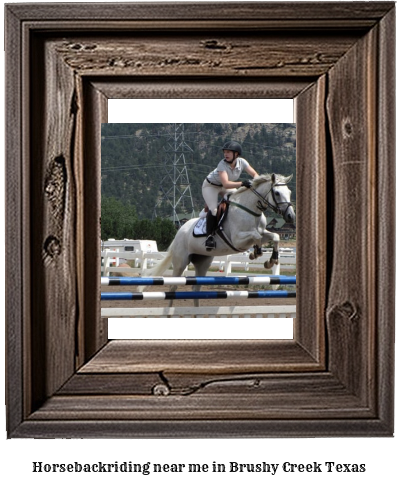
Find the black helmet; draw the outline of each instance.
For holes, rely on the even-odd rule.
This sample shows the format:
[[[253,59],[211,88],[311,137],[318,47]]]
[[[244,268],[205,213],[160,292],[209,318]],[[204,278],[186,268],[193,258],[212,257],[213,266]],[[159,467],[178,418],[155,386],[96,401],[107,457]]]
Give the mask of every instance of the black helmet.
[[[225,143],[222,150],[230,150],[234,152],[238,152],[239,155],[243,154],[242,153],[242,149],[241,145],[237,142],[233,141],[230,141]]]

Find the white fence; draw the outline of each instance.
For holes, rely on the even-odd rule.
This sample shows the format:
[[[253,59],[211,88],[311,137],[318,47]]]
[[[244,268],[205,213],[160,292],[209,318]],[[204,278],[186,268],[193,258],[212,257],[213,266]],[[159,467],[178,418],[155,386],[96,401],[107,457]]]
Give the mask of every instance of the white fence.
[[[109,276],[110,272],[115,273],[123,273],[127,275],[138,275],[137,268],[146,269],[154,266],[158,260],[162,260],[165,256],[167,252],[147,252],[143,251],[135,252],[120,252],[104,250],[101,254],[102,261],[101,272],[103,276]],[[250,268],[263,267],[264,262],[270,259],[272,250],[264,252],[262,256],[255,260],[250,260],[248,253],[220,256],[214,258],[212,265],[218,267],[219,272],[226,276],[231,275],[232,271],[234,267],[244,267],[244,271],[250,271]],[[296,266],[296,253],[288,249],[280,249],[279,260],[281,266]],[[130,268],[126,267],[118,268],[120,259],[134,261],[134,267]],[[187,267],[183,275],[186,275]]]
[[[146,269],[155,265],[156,261],[162,260],[166,256],[166,252],[148,252],[144,251],[132,252],[122,252],[105,250],[101,252],[102,263],[101,268],[101,272],[103,276],[109,276],[109,272],[116,273],[124,273],[134,275],[138,273],[137,268]],[[130,269],[124,267],[122,268],[114,267],[120,265],[120,258],[124,261],[134,261],[134,267]]]

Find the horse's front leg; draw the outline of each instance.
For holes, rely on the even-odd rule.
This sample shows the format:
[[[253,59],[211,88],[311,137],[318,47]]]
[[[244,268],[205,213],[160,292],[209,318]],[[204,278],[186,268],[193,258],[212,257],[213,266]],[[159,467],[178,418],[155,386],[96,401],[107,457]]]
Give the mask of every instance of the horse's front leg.
[[[239,232],[235,235],[232,236],[232,240],[235,246],[238,248],[248,249],[249,247],[254,246],[254,250],[255,254],[251,257],[251,259],[256,258],[260,255],[256,249],[258,249],[261,253],[262,241],[262,235],[256,230],[246,232]]]
[[[272,240],[273,244],[273,248],[272,255],[269,261],[264,262],[264,266],[266,269],[270,269],[274,266],[280,265],[279,264],[279,239],[280,241],[279,235],[275,233],[268,232],[264,234],[264,236],[262,240],[266,242]]]
[[[257,258],[262,256],[263,254],[262,247],[255,244],[253,248],[254,248],[254,251],[249,254],[250,261],[251,260],[257,259]]]

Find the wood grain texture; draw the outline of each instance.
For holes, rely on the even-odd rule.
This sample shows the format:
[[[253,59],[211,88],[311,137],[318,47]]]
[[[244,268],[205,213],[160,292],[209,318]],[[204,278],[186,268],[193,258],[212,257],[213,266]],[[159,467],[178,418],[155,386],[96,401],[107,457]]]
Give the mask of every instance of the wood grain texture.
[[[22,90],[21,79],[22,64],[12,62],[12,59],[18,58],[22,48],[22,38],[19,29],[19,21],[13,13],[6,9],[5,14],[6,25],[5,48],[8,54],[5,64],[5,70],[9,75],[6,80],[6,90],[8,95],[5,101],[5,118],[14,129],[7,137],[5,149],[8,163],[5,169],[6,190],[5,195],[5,212],[6,222],[18,221],[19,225],[8,225],[6,235],[5,275],[8,276],[5,289],[6,309],[5,317],[6,323],[6,340],[7,356],[6,369],[7,373],[6,392],[8,404],[7,411],[7,426],[12,430],[20,424],[24,415],[24,388],[27,384],[24,380],[24,368],[28,365],[22,362],[24,335],[23,325],[28,319],[26,309],[29,304],[29,282],[24,282],[24,268],[28,265],[29,246],[23,237],[23,230],[28,223],[27,202],[24,197],[25,193],[27,176],[26,166],[22,164],[24,148],[20,143],[22,139],[22,101],[20,94]]]
[[[375,212],[376,198],[375,186],[377,121],[376,114],[376,66],[375,61],[376,31],[374,28],[352,48],[328,73],[329,91],[327,109],[332,151],[333,192],[334,208],[332,236],[334,235],[331,276],[327,314],[328,340],[335,344],[331,349],[329,359],[331,368],[349,389],[367,402],[371,401],[368,395],[375,384],[375,375],[369,364],[370,350],[375,348],[375,263],[376,216]]]
[[[97,36],[81,38],[77,36],[56,46],[57,51],[67,65],[84,75],[98,76],[117,75],[145,76],[154,74],[155,69],[158,76],[184,76],[207,75],[211,77],[224,76],[251,77],[255,76],[290,77],[294,71],[296,76],[319,76],[331,68],[344,53],[356,42],[357,36],[351,33],[343,34],[338,38],[328,32],[310,37],[304,33],[285,35],[282,40],[280,35],[274,35],[269,32],[256,34],[225,35],[201,35],[185,32],[180,35],[169,34],[163,35],[159,34],[152,36],[147,33],[123,36],[119,36],[115,41],[111,38]]]
[[[108,340],[107,320],[101,319],[100,310],[100,272],[95,272],[101,260],[101,245],[95,245],[88,250],[87,242],[93,239],[97,242],[101,242],[101,167],[98,163],[101,158],[101,124],[107,122],[107,105],[108,101],[103,94],[93,86],[91,82],[83,85],[83,102],[84,112],[82,118],[82,137],[84,141],[82,160],[83,173],[82,188],[82,196],[84,194],[84,208],[82,215],[81,251],[83,276],[82,300],[84,308],[81,325],[79,331],[84,343],[84,351],[81,355],[80,365],[94,355]]]
[[[205,421],[196,420],[194,415],[186,419],[173,420],[169,419],[164,420],[144,419],[135,420],[114,418],[109,420],[83,420],[79,419],[59,420],[59,414],[57,419],[49,420],[25,421],[15,433],[14,438],[99,438],[103,439],[112,438],[172,438],[176,439],[185,438],[267,438],[330,437],[377,437],[386,436],[390,432],[381,429],[381,422],[377,419],[347,419],[339,417],[335,419],[321,418],[323,419],[289,418],[280,420],[276,419],[265,419],[259,420],[251,419],[231,421],[218,419]]]
[[[6,56],[10,67],[7,83],[7,111],[17,128],[7,129],[7,244],[14,251],[7,269],[8,436],[12,437],[85,437],[356,436],[391,436],[393,432],[393,371],[394,281],[393,268],[383,257],[394,250],[394,130],[393,91],[394,4],[390,2],[299,4],[275,3],[200,3],[183,10],[173,4],[51,5],[7,5]],[[303,228],[298,252],[299,298],[294,340],[286,342],[107,342],[106,320],[99,319],[99,264],[100,166],[100,123],[106,120],[106,103],[111,95],[148,98],[160,97],[295,97],[298,113],[299,221],[307,222],[313,245],[305,245]],[[240,34],[231,35],[239,22]]]
[[[283,341],[261,340],[149,340],[113,340],[89,362],[79,370],[84,373],[94,373],[117,372],[122,373],[153,372],[179,372],[209,374],[241,372],[255,372],[283,370],[317,370],[319,366],[316,360],[298,344],[290,340]]]
[[[378,390],[377,405],[380,418],[388,425],[393,425],[394,419],[394,375],[389,365],[394,363],[395,331],[395,285],[395,263],[396,259],[395,230],[396,210],[391,198],[395,193],[396,160],[395,147],[392,143],[396,136],[396,130],[394,90],[395,82],[395,29],[395,11],[391,10],[379,24],[379,36],[380,50],[377,81],[380,88],[376,102],[379,122],[377,136],[378,145],[376,153],[377,161],[376,174],[378,201],[378,208],[376,226],[376,280],[379,284],[376,297],[377,343],[375,353],[377,357],[385,356],[386,360],[381,363],[377,372],[377,386]],[[391,258],[387,259],[388,254]]]
[[[149,395],[153,394],[154,388],[158,387],[155,391],[169,393],[167,389],[160,388],[159,386],[163,385],[168,388],[161,374],[150,374],[146,373],[142,374],[122,374],[118,373],[102,374],[91,374],[77,373],[59,390],[59,395],[98,395],[102,394],[109,395]]]
[[[221,94],[220,90],[221,85],[218,79],[192,77],[169,77],[162,79],[155,77],[130,76],[126,77],[110,78],[93,77],[92,83],[107,99],[126,98],[130,99],[151,98],[165,98],[170,99],[187,98],[191,99],[198,98],[220,98]],[[238,79],[229,77],[223,77],[223,97],[231,99],[245,97],[252,98],[295,98],[313,82],[312,78],[289,78],[271,78],[258,77]]]
[[[183,24],[191,20],[207,22],[203,27],[207,27],[209,21],[218,20],[223,21],[228,18],[244,21],[254,21],[265,20],[278,21],[277,27],[289,20],[306,27],[309,22],[315,22],[324,20],[331,23],[338,21],[338,26],[345,25],[345,21],[357,25],[370,27],[370,22],[376,24],[393,6],[393,2],[379,2],[375,4],[368,2],[358,2],[354,5],[349,2],[326,2],[322,4],[316,4],[303,2],[300,7],[294,6],[288,2],[247,2],[238,4],[231,2],[218,3],[214,2],[187,3],[183,9],[180,4],[166,3],[144,4],[134,3],[126,4],[120,3],[93,5],[86,4],[80,5],[66,4],[38,4],[33,8],[26,4],[8,6],[9,10],[21,20],[71,20],[75,22],[82,20],[89,20],[93,22],[119,20],[124,21],[135,19],[151,21],[159,20],[178,21]]]
[[[325,104],[327,93],[326,76],[321,76],[316,83],[311,84],[295,100],[297,116],[297,189],[302,188],[298,194],[297,213],[297,237],[298,241],[297,250],[297,317],[295,321],[294,338],[321,363],[325,364],[326,357],[325,312],[326,305],[327,259],[328,238],[327,229],[327,153],[325,129],[326,120],[325,113]],[[310,323],[317,323],[318,327],[309,326]]]
[[[31,99],[32,114],[31,137],[31,160],[35,162],[35,170],[31,172],[31,225],[33,230],[31,246],[32,260],[32,314],[35,318],[31,333],[32,372],[32,405],[40,404],[65,382],[75,370],[75,338],[78,303],[76,299],[76,231],[75,222],[77,199],[74,172],[74,151],[78,100],[73,72],[59,58],[50,47],[46,52],[46,44],[39,39],[31,44],[36,65],[32,71]],[[57,83],[43,85],[42,79],[56,79]]]
[[[154,417],[158,420],[182,420],[195,419],[200,421],[225,420],[235,421],[242,420],[275,419],[289,419],[294,417],[305,419],[314,419],[313,409],[319,409],[317,420],[342,418],[373,419],[372,412],[367,408],[362,407],[357,397],[335,390],[316,392],[288,392],[275,395],[271,394],[254,394],[250,392],[237,391],[237,400],[231,401],[231,391],[225,394],[205,394],[199,393],[185,397],[174,395],[157,397],[144,395],[135,397],[127,395],[86,396],[82,395],[68,396],[56,396],[52,398],[41,408],[31,415],[30,421],[54,420],[62,416],[64,420],[150,420]]]

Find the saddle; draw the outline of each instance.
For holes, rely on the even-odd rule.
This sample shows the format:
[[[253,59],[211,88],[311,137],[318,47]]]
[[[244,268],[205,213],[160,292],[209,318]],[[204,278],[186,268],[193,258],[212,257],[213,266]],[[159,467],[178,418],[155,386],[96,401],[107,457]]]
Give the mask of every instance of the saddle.
[[[229,205],[228,200],[224,199],[219,203],[217,210],[217,224],[219,228],[219,225],[224,219],[227,215]]]
[[[226,221],[230,204],[228,195],[219,203],[217,210],[217,216],[216,214],[217,221],[215,233],[232,249],[236,252],[242,252],[247,249],[237,249],[230,240],[225,233],[223,229],[223,222]],[[193,230],[193,237],[208,237],[207,228],[207,218],[203,218],[199,219]],[[257,253],[257,255],[261,255],[261,253]]]
[[[228,210],[229,204],[228,200],[222,199],[218,206],[216,215],[217,219],[217,229],[219,229],[222,223],[227,217]],[[207,218],[203,218],[198,221],[193,230],[193,237],[202,237],[207,236],[206,219]]]

